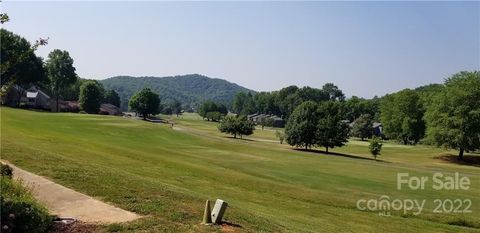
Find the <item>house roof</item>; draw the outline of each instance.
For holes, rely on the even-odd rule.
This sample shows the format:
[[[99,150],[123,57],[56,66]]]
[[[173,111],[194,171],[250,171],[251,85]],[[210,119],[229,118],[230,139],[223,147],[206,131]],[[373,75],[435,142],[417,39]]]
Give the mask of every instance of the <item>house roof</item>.
[[[50,98],[50,96],[43,92],[44,91],[38,90],[38,94],[39,92],[40,94],[45,96],[46,98]]]
[[[48,95],[42,91],[37,87],[35,86],[33,86],[29,88],[26,94],[26,97],[29,98],[37,98],[38,94],[43,95],[45,98],[50,99],[49,95]]]
[[[372,125],[374,129],[375,128],[382,126],[382,124],[378,122],[374,122]]]

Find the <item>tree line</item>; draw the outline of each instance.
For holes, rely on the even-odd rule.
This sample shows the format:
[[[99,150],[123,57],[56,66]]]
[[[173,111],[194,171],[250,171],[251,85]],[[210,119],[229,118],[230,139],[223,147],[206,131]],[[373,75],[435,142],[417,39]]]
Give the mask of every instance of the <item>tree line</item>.
[[[200,106],[197,111],[199,115],[203,118],[208,120],[209,121],[219,121],[223,119],[228,113],[228,109],[227,108],[224,104],[215,102],[210,100],[203,102]]]
[[[109,103],[120,107],[120,99],[117,93],[113,90],[106,90],[98,81],[92,80],[82,79],[77,75],[73,60],[68,51],[56,49],[49,53],[46,60],[40,57],[36,56],[35,51],[40,46],[44,46],[48,44],[48,39],[39,39],[33,45],[24,38],[7,30],[2,28],[0,31],[0,40],[2,41],[0,51],[2,62],[0,68],[1,81],[0,86],[2,95],[6,95],[9,91],[16,90],[19,98],[16,102],[20,107],[20,97],[25,94],[25,90],[34,85],[40,88],[54,98],[56,103],[56,110],[59,111],[59,104],[60,100],[72,100],[79,101],[80,109],[89,113],[99,113],[100,104],[105,103]]]
[[[459,159],[463,159],[464,152],[470,152],[480,149],[480,71],[462,71],[447,79],[444,84],[432,84],[413,89],[405,89],[398,92],[370,99],[365,99],[353,96],[347,99],[341,90],[332,83],[327,83],[320,89],[305,87],[290,86],[277,91],[256,93],[238,93],[234,98],[231,111],[241,117],[253,113],[276,114],[287,120],[285,131],[285,139],[291,145],[308,149],[312,147],[325,147],[326,149],[344,145],[349,136],[354,136],[362,139],[371,138],[374,134],[374,121],[382,125],[382,137],[399,141],[404,144],[415,144],[419,143],[432,144],[459,151]]]
[[[235,95],[231,110],[237,114],[246,115],[256,113],[273,114],[288,119],[289,115],[293,112],[294,108],[303,102],[308,101],[320,102],[330,100],[344,100],[345,96],[341,90],[338,87],[331,83],[327,83],[320,89],[308,87],[304,87],[300,88],[296,86],[288,86],[278,91],[268,92],[260,92],[255,94],[242,92]]]

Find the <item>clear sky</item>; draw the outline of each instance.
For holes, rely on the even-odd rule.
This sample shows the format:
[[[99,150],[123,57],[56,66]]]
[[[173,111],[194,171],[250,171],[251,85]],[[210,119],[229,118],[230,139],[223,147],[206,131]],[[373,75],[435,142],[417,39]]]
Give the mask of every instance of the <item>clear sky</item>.
[[[39,49],[37,54],[44,57],[55,48],[68,50],[74,59],[78,74],[83,78],[103,79],[119,75],[144,76],[165,76],[196,73],[227,80],[258,91],[279,89],[288,85],[320,87],[327,82],[334,82],[349,96],[355,95],[369,98],[405,88],[411,88],[430,83],[440,83],[452,74],[462,70],[480,70],[480,2],[234,2],[8,2],[2,2],[2,11],[8,13],[12,20],[3,26],[33,42],[40,37],[50,37],[49,44]]]

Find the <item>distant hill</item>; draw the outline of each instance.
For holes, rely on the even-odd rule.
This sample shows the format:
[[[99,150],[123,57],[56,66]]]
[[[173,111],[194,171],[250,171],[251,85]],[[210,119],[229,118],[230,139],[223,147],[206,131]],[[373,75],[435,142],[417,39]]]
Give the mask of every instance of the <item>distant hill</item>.
[[[115,90],[119,95],[121,99],[121,107],[125,112],[128,108],[128,101],[133,94],[141,89],[146,87],[150,88],[155,92],[159,94],[162,103],[167,103],[174,99],[178,100],[184,105],[197,106],[206,100],[211,100],[229,105],[232,103],[234,95],[239,92],[254,92],[254,91],[222,79],[212,78],[197,74],[184,75],[167,77],[143,77],[117,76],[100,81],[106,88]]]

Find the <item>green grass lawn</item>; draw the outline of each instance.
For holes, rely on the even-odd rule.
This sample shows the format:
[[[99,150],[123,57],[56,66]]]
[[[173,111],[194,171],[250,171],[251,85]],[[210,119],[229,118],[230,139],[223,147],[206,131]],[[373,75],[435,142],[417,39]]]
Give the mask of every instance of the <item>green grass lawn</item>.
[[[178,126],[184,126],[183,128],[190,131],[195,130],[200,134],[205,134],[221,136],[229,136],[227,135],[223,135],[219,132],[217,127],[219,123],[217,122],[206,121],[201,118],[198,114],[194,113],[185,113],[177,117],[174,115],[167,115],[169,116],[162,115],[161,117],[175,123]],[[244,139],[259,140],[266,142],[270,142],[272,141],[279,142],[278,138],[275,135],[275,131],[284,131],[284,129],[280,128],[266,127],[262,130],[261,126],[257,126],[255,131],[253,135],[245,136],[244,135]]]
[[[140,232],[204,232],[230,230],[241,232],[446,232],[480,232],[480,167],[452,164],[433,158],[447,152],[432,147],[385,144],[380,161],[371,160],[366,142],[353,141],[346,147],[333,149],[334,154],[297,151],[288,146],[270,141],[255,140],[259,138],[275,140],[273,130],[258,131],[247,140],[234,140],[217,132],[215,123],[202,121],[193,115],[185,115],[183,119],[174,119],[179,128],[173,129],[165,124],[157,124],[119,117],[62,113],[44,113],[6,108],[1,108],[1,157],[20,167],[51,179],[63,185],[126,209],[147,216],[135,222],[101,228],[102,231]],[[431,176],[435,171],[451,175],[456,172],[469,177],[472,183],[469,190],[453,191],[433,191],[429,184],[425,190],[396,190],[396,176],[397,172],[407,172],[412,175]],[[355,207],[358,199],[379,198],[382,194],[392,198],[427,199],[426,206],[421,215],[404,214],[397,212],[388,217],[379,216],[377,212],[360,211]],[[225,199],[229,204],[226,215],[228,221],[242,227],[201,226],[201,222],[205,200]],[[432,214],[434,206],[433,199],[472,199],[471,214]]]

